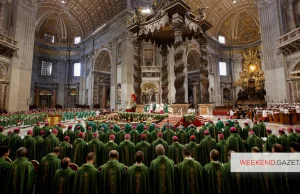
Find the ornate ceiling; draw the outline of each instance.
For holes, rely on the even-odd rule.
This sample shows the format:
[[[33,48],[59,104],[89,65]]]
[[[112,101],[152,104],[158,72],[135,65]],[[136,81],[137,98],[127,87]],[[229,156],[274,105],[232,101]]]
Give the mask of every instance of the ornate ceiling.
[[[94,31],[101,26],[110,19],[121,11],[126,8],[127,4],[127,0],[42,0],[41,5],[40,3],[36,24],[38,33],[45,31],[47,28],[51,27],[50,30],[52,30],[63,38],[65,31],[69,35],[75,34],[79,34],[83,37],[85,37]]]

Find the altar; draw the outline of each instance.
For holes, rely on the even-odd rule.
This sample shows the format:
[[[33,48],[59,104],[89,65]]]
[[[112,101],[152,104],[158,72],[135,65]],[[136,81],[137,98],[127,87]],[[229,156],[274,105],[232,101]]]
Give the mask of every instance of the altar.
[[[50,126],[54,126],[58,124],[62,121],[62,115],[57,115],[59,114],[55,115],[48,115],[48,118],[47,116],[46,121],[48,121],[50,125]]]

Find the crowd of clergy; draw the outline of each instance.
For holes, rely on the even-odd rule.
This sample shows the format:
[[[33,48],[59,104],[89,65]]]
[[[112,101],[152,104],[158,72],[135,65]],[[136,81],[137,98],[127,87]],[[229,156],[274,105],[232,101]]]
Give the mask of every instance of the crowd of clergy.
[[[154,123],[148,126],[142,122],[134,126],[129,122],[120,128],[117,124],[108,126],[105,121],[98,125],[91,120],[85,127],[79,121],[74,127],[70,125],[64,133],[61,124],[51,128],[47,122],[42,126],[39,122],[32,130],[28,130],[26,136],[22,139],[19,134],[21,129],[16,128],[7,135],[3,135],[4,127],[0,127],[0,194],[11,194],[123,194],[233,194],[237,193],[246,194],[289,194],[300,193],[300,189],[296,186],[300,179],[300,175],[296,173],[233,173],[230,169],[231,154],[235,152],[300,152],[300,129],[290,128],[286,129],[279,129],[279,136],[272,134],[272,129],[267,129],[263,121],[254,121],[251,127],[246,121],[242,128],[237,120],[222,122],[219,118],[216,124],[210,121],[199,129],[192,125],[185,128],[180,124],[176,129],[167,121],[161,128]]]

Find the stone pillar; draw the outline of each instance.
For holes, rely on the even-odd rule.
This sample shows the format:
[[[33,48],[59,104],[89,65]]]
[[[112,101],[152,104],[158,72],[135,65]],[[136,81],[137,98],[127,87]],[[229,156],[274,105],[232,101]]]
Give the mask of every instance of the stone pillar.
[[[169,93],[168,87],[169,83],[168,78],[168,55],[169,51],[168,50],[167,45],[162,45],[162,47],[160,53],[162,57],[161,81],[162,95],[162,103],[169,103],[168,95]]]
[[[194,108],[197,108],[198,104],[197,99],[197,89],[198,83],[194,82],[193,85],[193,100]]]
[[[52,103],[52,108],[55,108],[56,104],[56,88],[53,89]]]
[[[38,108],[39,106],[39,89],[36,85],[35,90],[35,103]]]
[[[174,85],[176,90],[175,99],[175,103],[178,104],[182,104],[186,103],[185,100],[185,91],[184,84],[186,76],[184,73],[185,65],[183,60],[184,50],[182,47],[183,40],[182,39],[183,17],[177,14],[174,14],[172,20],[172,27],[174,31],[174,40],[175,38],[174,45],[175,52],[174,57],[175,63],[174,67],[175,79]]]
[[[208,67],[208,63],[207,48],[206,49],[207,44],[207,40],[204,36],[200,36],[197,40],[198,44],[199,44],[201,57],[200,60],[200,87],[201,97],[200,99],[202,104],[203,102],[208,103],[210,99],[209,94],[209,84],[208,75],[209,73],[207,67]]]
[[[294,30],[296,27],[295,13],[294,10],[294,0],[288,0],[288,10],[287,12],[289,20],[289,28],[290,30]]]
[[[106,108],[106,97],[107,99],[106,90],[106,86],[104,85],[102,85],[102,99],[100,100],[102,100],[101,104],[101,108],[103,109]]]
[[[32,67],[34,46],[35,30],[36,15],[38,4],[37,6],[37,1],[20,0],[15,3],[14,12],[14,21],[12,33],[13,38],[18,41],[18,45],[19,49],[14,55],[11,60],[11,65],[9,70],[10,78],[10,83],[8,91],[8,111],[14,112],[17,111],[25,111],[29,109],[29,107],[27,103],[30,98],[31,79],[32,73]]]
[[[141,70],[141,47],[142,41],[136,38],[136,39],[133,40],[134,50],[134,61],[133,65],[134,69],[133,75],[134,81],[134,85],[133,83],[134,90],[136,97],[136,103],[139,104],[140,104],[141,99],[141,85],[142,81]]]

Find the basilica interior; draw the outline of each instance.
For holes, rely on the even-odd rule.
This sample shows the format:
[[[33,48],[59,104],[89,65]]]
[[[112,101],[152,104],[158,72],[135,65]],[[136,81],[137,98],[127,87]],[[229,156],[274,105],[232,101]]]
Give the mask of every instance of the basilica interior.
[[[18,111],[26,111],[30,108],[79,108],[124,109],[129,105],[131,94],[136,94],[138,104],[162,103],[173,104],[188,104],[193,107],[204,104],[214,107],[231,107],[241,105],[279,103],[296,103],[300,101],[300,0],[144,0],[0,0],[0,108],[13,112]]]

